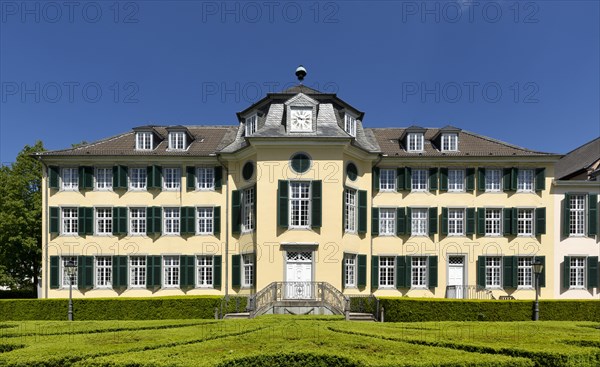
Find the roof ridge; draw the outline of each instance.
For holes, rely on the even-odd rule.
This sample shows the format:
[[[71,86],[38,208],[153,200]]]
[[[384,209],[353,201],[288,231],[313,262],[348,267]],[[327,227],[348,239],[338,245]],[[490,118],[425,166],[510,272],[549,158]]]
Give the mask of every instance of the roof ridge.
[[[591,140],[568,152],[564,154],[565,157],[570,154],[587,146],[595,142],[595,141],[600,139],[600,136],[597,137]]]
[[[67,148],[65,149],[49,150],[43,153],[58,152],[62,152],[73,151],[86,148],[89,148],[99,144],[102,143],[108,142],[115,139],[120,138],[128,134],[133,134],[132,130],[127,132],[121,133],[116,135],[105,138],[89,143],[75,147]]]
[[[461,130],[461,132],[466,133],[479,138],[510,147],[514,149],[522,150],[522,151],[535,153],[542,154],[556,154],[554,153],[545,152],[533,150],[526,148],[497,139],[466,130]]]

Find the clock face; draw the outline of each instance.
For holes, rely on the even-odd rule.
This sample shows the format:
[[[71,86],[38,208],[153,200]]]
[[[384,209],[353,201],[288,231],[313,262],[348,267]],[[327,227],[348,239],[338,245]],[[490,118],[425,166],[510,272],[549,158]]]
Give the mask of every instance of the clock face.
[[[312,108],[291,108],[291,131],[312,131]]]

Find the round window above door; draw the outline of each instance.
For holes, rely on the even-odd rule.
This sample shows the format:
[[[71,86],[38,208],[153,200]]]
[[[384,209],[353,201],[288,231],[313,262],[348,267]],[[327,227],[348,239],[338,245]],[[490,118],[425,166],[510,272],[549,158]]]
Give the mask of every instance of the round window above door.
[[[251,179],[254,173],[254,165],[252,162],[248,162],[244,164],[242,171],[242,175],[245,181],[246,180],[247,181]]]
[[[292,157],[290,161],[292,169],[296,172],[299,173],[304,173],[308,171],[311,165],[311,160],[309,156],[307,154],[303,153],[297,153],[292,156]]]
[[[346,167],[346,174],[349,180],[354,181],[355,181],[358,175],[358,170],[355,164],[353,163],[348,163]]]

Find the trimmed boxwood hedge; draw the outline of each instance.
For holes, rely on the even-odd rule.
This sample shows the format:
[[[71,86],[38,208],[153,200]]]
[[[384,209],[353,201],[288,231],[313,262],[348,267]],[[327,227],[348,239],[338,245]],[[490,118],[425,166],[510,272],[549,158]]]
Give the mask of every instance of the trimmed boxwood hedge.
[[[215,307],[220,309],[223,297],[217,296],[176,296],[174,297],[137,298],[99,298],[73,299],[74,316],[75,320],[143,320],[166,319],[213,319]],[[67,320],[68,299],[38,299],[30,300],[24,299],[16,300],[0,300],[0,321],[15,320]],[[243,312],[246,306],[246,297],[231,297],[222,313]]]
[[[386,322],[411,322],[434,321],[528,321],[532,320],[534,302],[527,300],[512,300],[508,301],[488,300],[423,299],[398,298],[380,298],[380,306],[384,308]],[[600,321],[600,301],[592,300],[540,300],[540,320],[555,321]]]
[[[351,361],[343,356],[327,355],[321,355],[310,353],[294,353],[292,354],[260,355],[241,358],[222,362],[216,365],[216,367],[362,367],[363,364]]]

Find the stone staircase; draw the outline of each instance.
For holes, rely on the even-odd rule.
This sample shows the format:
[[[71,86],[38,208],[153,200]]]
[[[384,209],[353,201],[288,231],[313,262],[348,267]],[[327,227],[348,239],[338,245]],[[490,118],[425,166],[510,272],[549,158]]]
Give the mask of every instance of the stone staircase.
[[[377,321],[373,315],[374,314],[368,313],[349,312],[347,318],[348,321],[360,321],[375,322]]]

